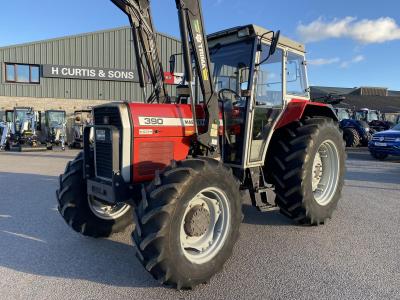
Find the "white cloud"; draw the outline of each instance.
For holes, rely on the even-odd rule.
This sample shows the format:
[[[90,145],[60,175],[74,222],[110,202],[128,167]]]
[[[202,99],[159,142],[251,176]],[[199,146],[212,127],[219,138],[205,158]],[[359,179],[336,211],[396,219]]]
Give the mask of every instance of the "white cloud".
[[[340,62],[340,58],[336,58],[338,57],[334,58],[320,58],[306,61],[310,65],[320,66],[324,65],[328,65]]]
[[[359,63],[365,60],[365,56],[363,55],[358,55],[349,60],[342,60],[342,59],[338,57],[332,58],[324,58],[312,59],[307,61],[308,65],[317,66],[322,66],[336,64],[341,68],[347,68],[351,65]]]
[[[365,60],[365,57],[362,55],[356,55],[358,56],[354,57],[352,61],[353,63],[357,63]]]
[[[350,60],[348,61],[343,61],[340,65],[341,68],[348,68],[350,65],[359,63],[365,60],[365,56],[361,55],[358,55],[356,56]]]
[[[346,17],[342,19],[334,19],[331,21],[326,21],[320,18],[306,25],[301,24],[297,27],[297,31],[301,39],[306,42],[314,42],[334,38],[350,38],[356,41],[364,44],[379,43],[396,40],[400,40],[400,27],[393,18],[387,17],[383,17],[376,19],[368,19],[358,20],[354,17]]]

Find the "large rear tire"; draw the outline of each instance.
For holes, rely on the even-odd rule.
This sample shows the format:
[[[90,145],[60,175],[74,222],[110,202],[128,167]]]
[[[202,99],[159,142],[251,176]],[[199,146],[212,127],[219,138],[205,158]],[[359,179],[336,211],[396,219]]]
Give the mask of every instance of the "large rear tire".
[[[360,145],[360,141],[361,139],[356,129],[352,128],[345,128],[343,131],[343,137],[346,143],[346,147],[357,147]]]
[[[221,270],[225,262],[231,255],[235,243],[238,237],[240,224],[242,219],[241,202],[239,183],[230,170],[222,164],[212,159],[198,158],[174,163],[169,167],[143,192],[144,196],[136,210],[136,227],[132,237],[137,249],[137,257],[154,278],[163,284],[179,289],[189,289],[199,284],[207,282],[213,275]]]
[[[301,122],[297,122],[277,131],[272,142],[273,147],[268,157],[267,165],[269,177],[275,185],[276,199],[277,204],[284,215],[302,224],[315,225],[323,224],[327,219],[331,218],[333,212],[336,208],[341,195],[342,188],[344,183],[345,163],[346,156],[343,138],[336,122],[326,118],[311,118]]]
[[[86,189],[86,182],[83,178],[83,151],[75,159],[67,164],[64,174],[60,176],[59,188],[56,193],[58,202],[58,209],[65,221],[73,230],[86,236],[97,237],[107,237],[114,233],[123,231],[128,225],[133,223],[131,207],[126,204],[121,204],[114,206],[108,206],[95,199],[88,197]]]

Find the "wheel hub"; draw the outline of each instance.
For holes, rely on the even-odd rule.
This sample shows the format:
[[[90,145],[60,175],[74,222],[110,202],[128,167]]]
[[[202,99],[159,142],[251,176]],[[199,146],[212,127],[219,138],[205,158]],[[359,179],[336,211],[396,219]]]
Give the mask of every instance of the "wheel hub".
[[[89,196],[88,198],[88,202],[90,210],[92,211],[94,215],[101,219],[106,220],[114,220],[119,218],[125,214],[130,208],[130,206],[124,203],[117,204],[113,206],[114,205],[107,205],[93,197]]]
[[[184,226],[185,232],[188,236],[193,237],[199,237],[205,234],[208,228],[211,220],[210,213],[203,205],[197,205],[191,209],[187,214],[185,218],[185,222]]]
[[[320,153],[317,153],[314,160],[313,167],[313,191],[315,191],[318,186],[319,182],[320,183],[323,173],[323,165]]]
[[[210,187],[201,191],[195,196],[189,202],[181,222],[180,238],[182,251],[186,258],[193,263],[200,264],[210,261],[217,254],[224,244],[226,238],[227,238],[230,226],[230,204],[225,192],[218,188],[214,187]]]

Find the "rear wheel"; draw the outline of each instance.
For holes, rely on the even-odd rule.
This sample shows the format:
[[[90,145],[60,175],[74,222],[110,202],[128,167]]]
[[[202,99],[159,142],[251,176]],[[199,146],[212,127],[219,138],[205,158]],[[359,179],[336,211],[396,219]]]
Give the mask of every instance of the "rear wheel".
[[[221,270],[226,260],[230,257],[235,243],[238,237],[242,216],[239,183],[230,170],[215,160],[203,158],[198,158],[175,163],[164,171],[144,192],[144,197],[136,210],[137,223],[133,236],[133,240],[137,248],[137,256],[146,269],[151,273],[153,277],[162,283],[180,289],[187,289],[208,281],[213,275]]]
[[[343,137],[346,143],[346,147],[356,147],[360,145],[360,136],[355,128],[345,128],[343,131]]]
[[[58,209],[60,213],[68,225],[74,230],[86,236],[97,237],[107,237],[114,233],[122,231],[130,224],[132,224],[132,210],[130,206],[124,203],[118,204],[114,206],[108,205],[92,197],[88,197],[86,190],[86,182],[83,178],[83,151],[73,161],[68,163],[64,174],[60,176],[60,185],[57,191]]]
[[[274,184],[277,197],[276,202],[283,214],[303,224],[317,225],[325,223],[326,219],[330,218],[337,205],[344,182],[345,162],[345,152],[343,139],[337,125],[333,120],[324,118],[312,118],[304,121],[292,124],[285,128],[278,130],[271,145],[275,145],[268,157],[269,166],[273,168],[268,170]]]

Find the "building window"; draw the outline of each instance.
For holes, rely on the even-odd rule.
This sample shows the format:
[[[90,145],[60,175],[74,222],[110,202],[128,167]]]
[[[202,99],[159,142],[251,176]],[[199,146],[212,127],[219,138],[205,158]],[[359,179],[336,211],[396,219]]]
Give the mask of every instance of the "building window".
[[[19,83],[36,84],[40,83],[40,73],[39,68],[41,68],[37,65],[17,64],[13,64],[7,63],[6,66],[6,82],[15,83]]]

